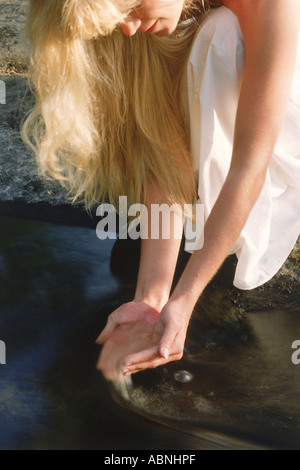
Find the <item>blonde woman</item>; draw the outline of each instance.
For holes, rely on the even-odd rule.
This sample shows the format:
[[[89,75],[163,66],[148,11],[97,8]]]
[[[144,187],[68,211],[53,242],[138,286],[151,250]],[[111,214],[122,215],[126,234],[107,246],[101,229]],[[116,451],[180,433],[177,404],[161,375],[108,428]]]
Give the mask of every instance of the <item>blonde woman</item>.
[[[137,2],[122,0],[30,0],[29,32],[33,51],[31,73],[37,95],[37,105],[23,127],[23,138],[34,148],[41,169],[67,186],[74,199],[83,198],[88,206],[103,201],[106,196],[117,206],[119,195],[128,195],[128,203],[142,202],[149,208],[154,204],[191,204],[197,201],[204,205],[205,217],[204,247],[194,251],[174,290],[170,293],[181,240],[174,238],[142,239],[141,258],[135,298],[112,313],[98,340],[103,346],[98,366],[108,378],[135,373],[182,357],[188,325],[194,306],[206,286],[229,253],[237,253],[238,261],[234,283],[241,289],[255,288],[268,280],[278,271],[296,242],[300,229],[300,69],[299,48],[300,0],[225,0],[221,2],[170,0],[144,0]],[[184,219],[173,213],[170,224],[183,227]]]

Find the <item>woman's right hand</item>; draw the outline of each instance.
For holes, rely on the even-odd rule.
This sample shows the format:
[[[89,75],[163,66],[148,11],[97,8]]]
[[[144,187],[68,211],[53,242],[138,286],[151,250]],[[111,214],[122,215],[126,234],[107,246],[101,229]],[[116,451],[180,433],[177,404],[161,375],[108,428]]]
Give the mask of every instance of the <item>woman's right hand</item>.
[[[101,370],[105,378],[109,380],[117,380],[123,372],[124,359],[128,356],[144,350],[146,345],[149,347],[156,344],[153,335],[155,325],[160,311],[143,300],[135,301],[135,300],[124,304],[109,315],[106,325],[96,341],[97,344],[103,344],[102,350],[97,365],[97,369]]]

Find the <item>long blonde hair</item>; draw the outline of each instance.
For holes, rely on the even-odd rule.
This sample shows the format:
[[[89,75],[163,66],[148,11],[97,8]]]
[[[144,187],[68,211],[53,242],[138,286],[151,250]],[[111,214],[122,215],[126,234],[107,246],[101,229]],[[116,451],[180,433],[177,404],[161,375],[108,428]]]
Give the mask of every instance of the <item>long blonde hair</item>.
[[[159,38],[154,35],[138,33],[131,37],[126,37],[118,27],[130,9],[136,7],[136,2],[129,0],[30,0],[28,29],[32,52],[30,75],[36,95],[36,105],[24,123],[22,133],[23,140],[32,147],[36,155],[42,174],[57,179],[67,188],[73,200],[83,200],[88,208],[107,199],[117,207],[119,195],[127,195],[129,204],[145,201],[149,185],[154,180],[164,190],[169,202],[178,204],[193,203],[196,195],[194,173],[188,146],[180,102],[182,76],[188,51],[193,39],[194,31],[177,40],[172,37]],[[207,7],[209,2],[205,0],[200,3]]]

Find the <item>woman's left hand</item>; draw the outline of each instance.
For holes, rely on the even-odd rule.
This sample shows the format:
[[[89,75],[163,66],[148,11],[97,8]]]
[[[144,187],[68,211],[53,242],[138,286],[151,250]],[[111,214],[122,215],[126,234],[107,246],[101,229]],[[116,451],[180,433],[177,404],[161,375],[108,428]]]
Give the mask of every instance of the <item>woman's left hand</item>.
[[[154,368],[172,361],[176,361],[181,359],[183,355],[185,340],[191,312],[185,312],[181,304],[176,301],[169,300],[169,301],[162,310],[155,323],[149,344],[144,344],[145,348],[141,351],[127,356],[124,361],[124,367],[123,371],[124,375],[130,375],[149,368]]]

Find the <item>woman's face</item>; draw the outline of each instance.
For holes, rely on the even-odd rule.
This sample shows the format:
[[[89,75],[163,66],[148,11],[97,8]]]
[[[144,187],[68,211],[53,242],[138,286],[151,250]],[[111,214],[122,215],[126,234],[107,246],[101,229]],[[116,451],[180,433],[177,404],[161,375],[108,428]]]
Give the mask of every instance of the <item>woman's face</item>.
[[[176,28],[182,12],[184,0],[142,0],[141,5],[129,14],[124,22],[121,26],[124,34],[128,36],[132,36],[137,32],[152,33],[158,36],[167,36],[173,33]]]

